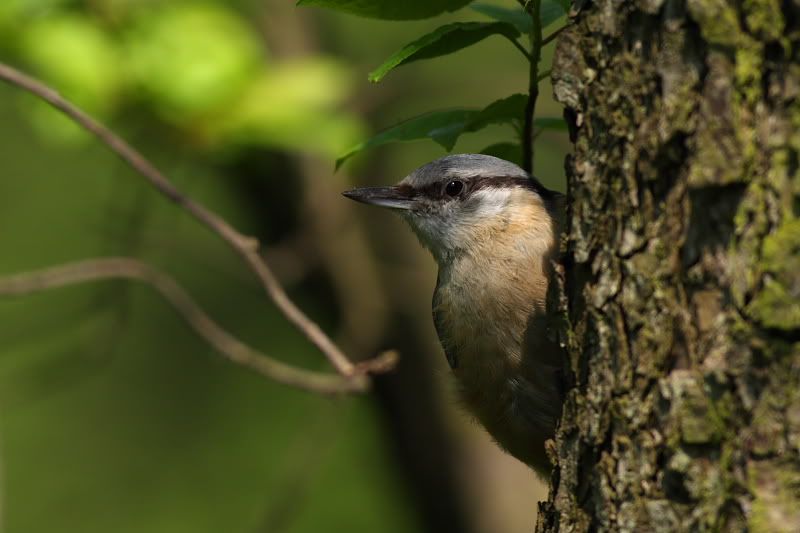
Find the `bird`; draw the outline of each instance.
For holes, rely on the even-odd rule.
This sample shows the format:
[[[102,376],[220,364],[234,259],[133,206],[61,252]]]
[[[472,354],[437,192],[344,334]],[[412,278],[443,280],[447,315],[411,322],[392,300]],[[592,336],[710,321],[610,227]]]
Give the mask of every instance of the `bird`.
[[[439,266],[432,302],[433,322],[456,385],[462,405],[487,431],[500,447],[544,477],[548,476],[552,467],[545,451],[545,441],[553,437],[564,400],[563,375],[566,361],[563,349],[551,333],[546,302],[558,259],[558,244],[563,223],[564,195],[546,188],[516,164],[487,154],[458,154],[446,156],[419,167],[394,186],[356,188],[342,193],[346,198],[399,212]]]

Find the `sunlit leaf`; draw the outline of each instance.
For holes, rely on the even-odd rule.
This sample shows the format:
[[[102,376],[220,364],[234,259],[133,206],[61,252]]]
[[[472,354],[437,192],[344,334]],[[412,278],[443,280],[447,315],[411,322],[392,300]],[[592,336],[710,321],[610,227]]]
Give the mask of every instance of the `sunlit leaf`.
[[[312,6],[323,7],[364,17],[392,20],[408,20],[429,18],[442,13],[456,10],[468,4],[470,0],[429,0],[425,1],[391,0],[298,0],[297,5],[302,6]]]
[[[226,105],[233,101],[263,67],[261,45],[252,28],[235,12],[221,5],[199,4],[175,4],[159,9],[157,16],[143,17],[127,35],[130,61],[138,82],[163,117],[169,120],[182,122]]]
[[[522,150],[520,145],[516,143],[503,142],[491,145],[483,149],[480,153],[497,157],[514,163],[522,167]]]
[[[114,41],[108,33],[89,18],[69,14],[40,19],[28,26],[19,47],[20,51],[29,63],[35,67],[36,73],[83,107],[95,113],[105,113],[113,106],[126,78],[125,64]]]
[[[127,81],[126,65],[112,36],[92,19],[75,14],[59,14],[32,20],[25,27],[17,44],[17,49],[36,75],[55,87],[60,92],[86,110],[101,117],[111,114],[119,103]],[[41,102],[25,97],[22,101],[29,118],[44,138],[62,143],[79,144],[89,140],[90,136],[68,118]]]
[[[33,22],[43,18],[51,18],[65,12],[64,7],[70,9],[71,0],[1,0],[0,5],[0,43],[13,43],[14,39],[28,30]]]
[[[504,22],[469,22],[465,23],[454,23],[443,26],[405,46],[394,54],[375,70],[369,74],[369,81],[378,82],[390,71],[398,66],[418,60],[437,57],[452,53],[482,40],[492,35],[502,35],[510,39],[514,39],[519,36],[518,30],[511,24]]]
[[[350,91],[351,73],[341,63],[328,59],[310,57],[273,65],[247,87],[236,100],[223,111],[206,118],[202,123],[209,144],[222,149],[256,145],[322,154],[333,157],[340,154],[364,136],[364,129],[357,117],[339,109],[340,105]]]
[[[393,142],[403,142],[429,138],[441,143],[440,140],[443,135],[449,139],[454,128],[460,131],[468,121],[477,113],[473,110],[457,109],[458,110],[435,111],[410,119],[385,130],[368,140],[359,144],[342,156],[336,162],[336,168],[358,152]]]
[[[512,24],[522,33],[530,33],[532,26],[532,22],[530,17],[521,7],[511,8],[489,4],[479,3],[473,3],[470,7],[475,11],[495,20]]]

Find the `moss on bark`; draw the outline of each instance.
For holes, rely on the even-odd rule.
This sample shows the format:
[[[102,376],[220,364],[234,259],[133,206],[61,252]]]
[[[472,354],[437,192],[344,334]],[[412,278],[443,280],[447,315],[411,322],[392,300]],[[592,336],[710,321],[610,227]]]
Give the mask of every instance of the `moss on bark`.
[[[568,397],[552,454],[556,464],[549,500],[541,505],[537,531],[800,531],[800,159],[800,4],[793,0],[640,0],[636,2],[598,0],[583,7],[559,39],[553,72],[554,91],[573,124],[575,149],[567,164],[571,202],[562,300],[568,303],[563,337],[569,348],[574,386]]]

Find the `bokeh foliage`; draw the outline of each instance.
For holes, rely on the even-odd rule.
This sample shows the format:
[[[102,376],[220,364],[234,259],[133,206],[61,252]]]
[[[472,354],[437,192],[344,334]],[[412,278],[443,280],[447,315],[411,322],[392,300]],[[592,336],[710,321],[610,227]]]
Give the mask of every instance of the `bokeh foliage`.
[[[21,299],[0,301],[0,491],[3,532],[146,532],[289,531],[419,531],[419,518],[389,452],[370,397],[329,400],[277,386],[220,360],[147,288],[120,282],[71,288]],[[443,18],[389,25],[310,9],[319,20],[322,52],[275,53],[260,23],[275,6],[254,1],[56,0],[5,0],[0,3],[0,52],[3,60],[31,72],[132,141],[189,194],[272,246],[307,225],[297,204],[309,186],[284,159],[310,155],[329,164],[331,181],[342,186],[349,176],[333,172],[334,161],[375,131],[436,109],[460,118],[446,121],[441,135],[415,128],[405,141],[433,137],[447,149],[490,150],[512,159],[520,145],[507,134],[519,126],[519,91],[524,90],[524,58],[504,40],[492,38],[430,67],[419,62],[376,86],[367,83],[367,73],[403,44],[446,24],[503,19],[484,7],[446,14],[467,2],[393,2],[393,18],[424,18],[444,12]],[[324,369],[324,362],[261,297],[255,283],[222,243],[155,194],[95,141],[43,104],[8,87],[0,85],[0,154],[4,162],[0,190],[0,275],[98,255],[136,255],[173,273],[229,329],[267,352],[298,365]],[[290,287],[292,296],[329,331],[336,331],[342,318],[325,269],[311,267],[311,275]],[[399,150],[385,147],[354,157],[352,168],[362,169],[373,156],[393,178],[443,151],[431,142]],[[537,163],[550,187],[561,183],[559,137],[546,137]],[[497,79],[489,88],[455,81],[474,64],[493,65]],[[280,163],[272,167],[250,164],[253,151]],[[390,94],[376,106],[362,105],[366,94]],[[506,14],[518,12],[513,2],[505,3]],[[542,116],[558,116],[552,104]],[[349,2],[355,8],[377,2]]]
[[[3,531],[147,532],[290,531],[415,529],[415,518],[387,456],[368,398],[333,401],[282,388],[226,363],[188,332],[174,313],[147,288],[119,282],[72,288],[22,299],[0,301],[0,419]],[[302,150],[334,157],[364,134],[362,120],[342,107],[352,85],[348,66],[323,55],[278,60],[271,57],[244,7],[220,2],[44,2],[16,0],[0,4],[0,34],[4,60],[21,65],[127,136],[166,170],[179,186],[244,229],[260,234],[262,221],[238,189],[243,184],[227,179],[214,162],[255,146],[280,150]],[[4,164],[0,189],[1,272],[9,273],[97,255],[135,254],[172,271],[225,326],[264,349],[295,364],[324,369],[324,362],[260,297],[257,286],[220,242],[154,194],[102,147],[46,106],[5,86],[0,87],[0,134]],[[326,304],[315,304],[312,288],[293,292],[329,328],[336,317]]]
[[[0,43],[34,71],[86,110],[106,119],[131,107],[142,108],[197,143],[206,144],[208,149],[224,151],[244,142],[291,150],[313,150],[333,157],[364,134],[360,119],[341,108],[350,88],[348,68],[340,61],[325,56],[273,60],[246,13],[232,8],[225,2],[141,2],[108,0],[88,3],[89,9],[79,9],[81,2],[45,2],[33,0],[12,0],[0,7]],[[45,108],[38,107],[41,129],[47,132],[80,135],[75,128],[55,125],[63,121]]]
[[[270,523],[287,521],[287,531],[317,531],[327,526],[365,531],[382,529],[408,531],[414,520],[392,469],[368,398],[330,400],[282,388],[220,360],[213,350],[195,338],[169,308],[147,288],[122,282],[73,288],[17,300],[0,300],[0,396],[3,474],[4,532],[67,531],[84,532],[271,531]],[[258,289],[224,246],[142,185],[101,148],[61,149],[28,134],[4,135],[4,148],[15,156],[0,185],[0,237],[7,252],[0,263],[4,273],[100,254],[135,254],[170,270],[229,328],[267,351],[297,364],[323,369],[321,357],[287,327],[285,321],[259,298]],[[179,185],[242,227],[254,227],[245,202],[219,174],[184,163],[172,166]],[[293,294],[330,327],[332,318],[307,289]],[[15,121],[3,126],[24,132],[26,126]],[[3,101],[12,95],[3,87]]]

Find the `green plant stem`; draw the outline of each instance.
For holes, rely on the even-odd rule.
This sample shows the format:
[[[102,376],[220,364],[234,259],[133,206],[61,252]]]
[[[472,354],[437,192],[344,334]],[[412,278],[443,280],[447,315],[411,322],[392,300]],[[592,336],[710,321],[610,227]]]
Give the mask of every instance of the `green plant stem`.
[[[537,81],[541,81],[548,78],[551,74],[552,72],[551,68],[546,70],[538,74]]]
[[[533,122],[538,95],[539,63],[541,58],[542,32],[540,16],[541,0],[519,0],[532,19],[531,44],[529,79],[529,94],[526,106],[522,136],[522,154],[523,168],[533,175],[534,167],[533,130]]]
[[[508,40],[525,56],[528,61],[531,61],[531,56],[527,50],[515,39],[508,37]]]

